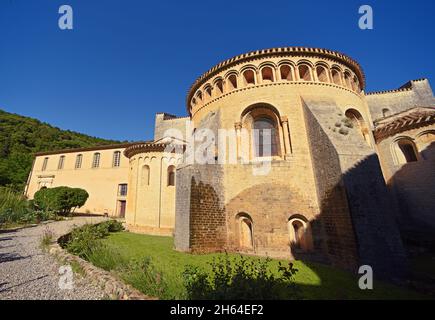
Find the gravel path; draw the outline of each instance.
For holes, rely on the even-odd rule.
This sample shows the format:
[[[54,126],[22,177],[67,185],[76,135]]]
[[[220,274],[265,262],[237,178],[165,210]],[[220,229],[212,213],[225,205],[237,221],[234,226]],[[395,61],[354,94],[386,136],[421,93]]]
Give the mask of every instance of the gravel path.
[[[70,231],[74,226],[78,226],[87,223],[96,223],[105,220],[105,218],[95,217],[77,217],[72,220],[53,222],[48,224],[22,229],[15,231],[0,231],[0,300],[9,299],[34,299],[39,300],[52,299],[56,300],[77,299],[81,300],[98,299],[103,299],[103,292],[101,289],[91,285],[84,279],[74,274],[73,279],[73,289],[60,289],[59,284],[60,275],[58,270],[61,266],[54,258],[40,248],[40,240],[46,229],[54,233],[56,238]]]

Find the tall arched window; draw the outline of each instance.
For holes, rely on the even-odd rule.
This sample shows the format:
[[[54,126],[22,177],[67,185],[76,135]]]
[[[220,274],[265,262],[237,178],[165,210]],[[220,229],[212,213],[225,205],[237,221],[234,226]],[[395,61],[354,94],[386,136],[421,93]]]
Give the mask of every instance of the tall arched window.
[[[236,221],[238,230],[238,234],[239,246],[242,249],[253,249],[254,245],[253,238],[253,222],[251,217],[247,214],[243,213],[239,213],[236,217]]]
[[[223,93],[223,83],[222,79],[220,79],[216,81],[215,87],[217,91],[216,92],[217,95],[219,95]]]
[[[149,185],[150,181],[150,169],[148,165],[143,165],[142,168],[142,173],[141,184],[144,185]]]
[[[63,154],[61,157],[60,155],[58,166],[58,170],[62,170],[64,167],[65,157]]]
[[[205,90],[206,96],[206,98],[209,99],[212,97],[212,88],[213,87],[209,86],[208,87],[207,86]]]
[[[318,80],[321,82],[328,82],[329,80],[328,74],[327,73],[327,69],[325,67],[321,66],[317,66],[316,68],[316,72]]]
[[[397,164],[403,164],[411,162],[414,162],[418,160],[417,151],[416,147],[413,141],[409,139],[405,138],[400,138],[402,139],[397,140],[395,145],[396,159]]]
[[[367,143],[369,145],[371,145],[369,133],[369,130],[364,119],[360,113],[355,109],[350,108],[352,109],[348,109],[345,113],[345,116],[352,122],[353,126],[357,128],[360,132],[364,139]]]
[[[82,162],[82,158],[83,158],[82,154],[79,154],[76,156],[75,169],[77,169],[81,168]]]
[[[259,117],[254,120],[254,130],[255,152],[255,156],[257,157],[274,156],[278,155],[278,132],[276,124],[271,118],[267,117]]]
[[[282,65],[280,68],[281,79],[284,80],[288,81],[292,81],[293,79],[292,72],[292,68],[288,65]]]
[[[351,75],[347,72],[344,73],[344,78],[345,86],[350,89],[352,89],[352,84]]]
[[[237,89],[237,76],[234,74],[233,74],[229,76],[227,80],[227,84],[229,92],[230,91],[236,89]]]
[[[298,66],[299,75],[299,79],[303,81],[312,81],[311,70],[311,68],[307,65],[303,64]]]
[[[115,151],[113,155],[113,167],[119,167],[120,165],[121,156],[121,152],[119,151]]]
[[[175,186],[175,166],[172,165],[168,167],[167,172],[168,179],[167,184],[169,186]]]
[[[101,157],[100,153],[94,153],[93,158],[92,164],[92,168],[98,168],[100,164],[100,157]]]
[[[341,75],[340,71],[336,69],[332,69],[331,71],[332,79],[333,83],[338,85],[342,85],[342,82]]]
[[[244,79],[245,85],[255,85],[255,74],[253,70],[247,70],[243,73],[243,77]]]
[[[272,68],[270,67],[265,67],[261,69],[262,78],[263,82],[272,82],[274,81],[274,77]]]

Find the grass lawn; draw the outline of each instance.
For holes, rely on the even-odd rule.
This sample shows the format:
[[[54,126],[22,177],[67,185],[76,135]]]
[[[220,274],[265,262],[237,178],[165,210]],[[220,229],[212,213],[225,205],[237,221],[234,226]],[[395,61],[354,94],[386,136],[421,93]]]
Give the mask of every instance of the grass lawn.
[[[210,270],[209,263],[213,258],[223,254],[213,254],[197,255],[178,252],[173,249],[173,238],[169,237],[153,236],[122,232],[112,234],[102,241],[118,250],[126,259],[149,257],[168,283],[172,295],[176,298],[184,298],[184,291],[183,280],[181,275],[186,265],[194,265]],[[347,272],[320,264],[295,261],[295,267],[300,271],[295,275],[296,282],[301,288],[303,299],[416,299],[429,298],[418,293],[400,288],[389,284],[374,281],[374,290],[359,290],[357,277]],[[277,272],[278,260],[273,260],[270,265],[273,271]],[[230,256],[237,256],[235,253]]]

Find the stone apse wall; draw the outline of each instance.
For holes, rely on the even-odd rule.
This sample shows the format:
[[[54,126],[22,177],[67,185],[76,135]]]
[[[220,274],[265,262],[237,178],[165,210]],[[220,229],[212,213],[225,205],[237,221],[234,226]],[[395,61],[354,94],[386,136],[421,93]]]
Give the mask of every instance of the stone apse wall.
[[[341,115],[340,109],[335,106],[334,102],[325,100],[316,102],[310,101],[306,103],[306,120],[309,124],[310,132],[310,141],[314,150],[313,159],[317,176],[317,185],[319,194],[322,199],[321,217],[325,225],[325,231],[328,237],[328,252],[334,259],[351,258],[356,254],[359,265],[366,264],[372,266],[376,275],[382,277],[399,277],[406,272],[406,257],[395,218],[394,220],[395,203],[387,191],[377,156],[364,140],[357,127],[349,128],[349,134],[343,135],[333,130],[337,117],[332,115]],[[355,236],[352,240],[352,228]]]

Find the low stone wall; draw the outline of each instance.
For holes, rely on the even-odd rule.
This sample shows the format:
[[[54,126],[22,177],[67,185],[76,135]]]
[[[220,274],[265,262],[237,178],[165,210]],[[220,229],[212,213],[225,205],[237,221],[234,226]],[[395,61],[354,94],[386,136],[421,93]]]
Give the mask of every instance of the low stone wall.
[[[111,299],[122,300],[157,300],[157,298],[151,297],[144,294],[119,279],[113,274],[97,267],[75,255],[70,254],[57,243],[50,246],[49,253],[65,263],[76,263],[80,266],[84,273],[84,277],[93,284],[102,288],[106,296]]]

